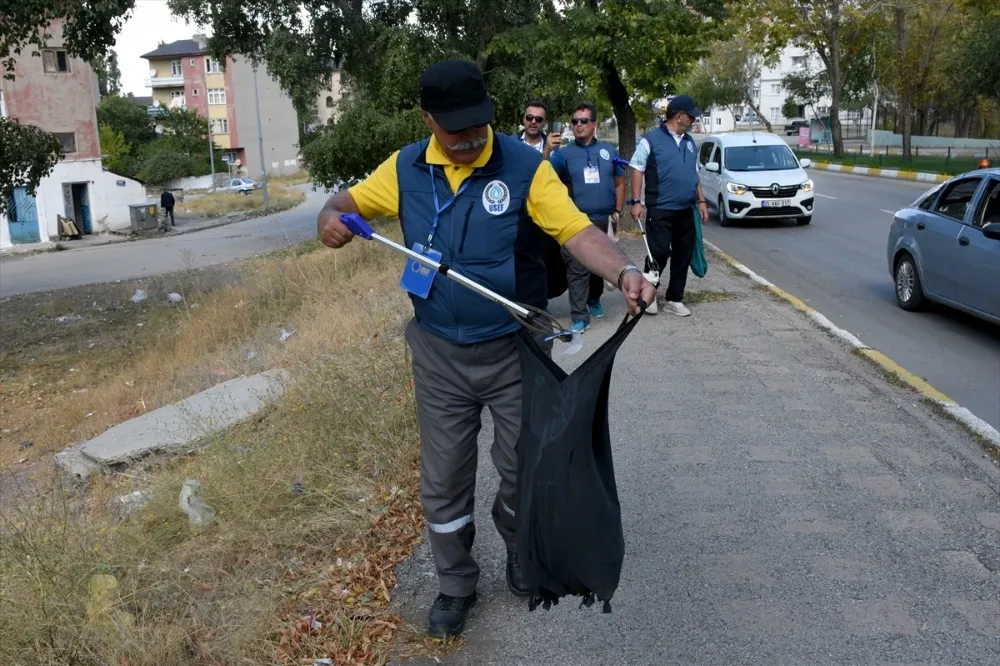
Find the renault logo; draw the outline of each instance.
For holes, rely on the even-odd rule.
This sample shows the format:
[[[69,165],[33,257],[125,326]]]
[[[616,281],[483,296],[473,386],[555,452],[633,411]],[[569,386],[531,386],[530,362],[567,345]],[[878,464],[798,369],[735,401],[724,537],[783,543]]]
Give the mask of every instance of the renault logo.
[[[770,189],[773,195],[777,196],[780,190],[780,188],[778,184],[777,183],[773,183]]]

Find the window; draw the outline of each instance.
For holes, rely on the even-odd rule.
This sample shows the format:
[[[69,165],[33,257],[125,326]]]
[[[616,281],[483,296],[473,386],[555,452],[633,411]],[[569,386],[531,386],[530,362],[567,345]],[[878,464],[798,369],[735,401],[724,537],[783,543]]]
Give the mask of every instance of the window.
[[[226,104],[226,92],[224,88],[211,88],[207,90],[208,103],[211,105],[221,105]]]
[[[193,96],[198,96],[199,94],[199,92],[197,88],[192,88],[192,92],[191,90]]]
[[[760,96],[760,87],[758,86],[759,87],[754,87],[752,91],[752,97],[755,99],[759,100]]]
[[[177,60],[178,61],[171,61],[170,65],[171,67],[171,72],[172,76],[182,76],[183,74],[182,69],[182,65],[181,61]]]
[[[805,69],[807,62],[807,56],[792,56],[792,65],[793,69]]]
[[[0,90],[0,117],[7,117],[7,113],[2,90]]]
[[[990,223],[1000,223],[1000,180],[991,180],[990,189],[984,197],[974,221],[975,226],[981,228]]]
[[[325,102],[326,107],[331,109],[334,105],[334,101],[332,96],[327,96]]]
[[[68,58],[65,50],[52,50],[45,50],[42,52],[43,60],[43,68],[46,73],[70,73]]]
[[[716,119],[716,124],[720,126],[721,126],[722,122],[722,118],[720,117]]]
[[[221,73],[222,71],[220,64],[218,61],[210,57],[205,57],[205,63],[206,73]]]
[[[725,149],[725,159],[727,167],[730,171],[763,171],[790,170],[800,168],[794,155],[786,145],[756,145],[735,147]]]
[[[981,177],[960,180],[950,186],[941,196],[934,210],[939,214],[961,222],[965,216],[966,210],[981,182]]]
[[[780,95],[782,91],[782,86],[780,83],[771,84],[771,95]]]
[[[210,120],[210,131],[213,135],[228,134],[228,120],[223,118],[224,119],[214,119]]]
[[[189,61],[189,65],[190,67],[194,67],[195,65],[195,59],[193,58],[192,57]]]
[[[711,155],[712,149],[714,148],[714,144],[708,141],[706,141],[701,147],[699,153],[699,162],[703,165],[707,164]]]
[[[770,110],[771,119],[775,121],[779,119],[781,112],[781,107],[771,107]]]
[[[61,150],[65,154],[76,153],[75,138],[75,134],[71,132],[68,133],[53,133],[53,135],[60,143]]]
[[[185,94],[184,91],[178,91],[174,90],[176,91],[170,91],[170,97],[171,99],[178,98],[183,98]]]
[[[825,106],[821,106],[816,109],[818,114],[821,115],[827,114],[829,111],[829,107]]]

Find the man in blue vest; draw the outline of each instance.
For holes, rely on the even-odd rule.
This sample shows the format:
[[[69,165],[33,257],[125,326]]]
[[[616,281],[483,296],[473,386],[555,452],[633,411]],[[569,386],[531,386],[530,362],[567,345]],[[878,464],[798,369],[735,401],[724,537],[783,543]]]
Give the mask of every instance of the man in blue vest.
[[[701,187],[697,169],[697,149],[694,141],[688,132],[700,113],[691,97],[679,94],[669,102],[666,113],[666,122],[644,136],[637,147],[629,166],[633,167],[632,192],[638,193],[645,179],[646,234],[651,253],[662,275],[670,258],[669,280],[665,296],[665,310],[679,316],[690,316],[690,310],[682,303],[688,271],[695,247],[696,233],[693,206],[698,205],[702,220],[707,219],[708,209]],[[641,219],[643,203],[639,198],[628,201],[631,206],[631,215],[636,220]]]
[[[625,201],[624,169],[613,162],[618,156],[616,148],[610,144],[596,140],[597,112],[593,104],[581,102],[574,111],[571,119],[575,141],[552,153],[550,160],[555,171],[566,185],[575,204],[602,232],[607,233],[610,219],[616,224]],[[568,289],[574,330],[583,331],[589,328],[591,317],[599,318],[605,315],[600,299],[604,289],[602,277],[593,274],[564,248],[564,257],[567,267]]]
[[[420,104],[432,137],[402,148],[387,159],[365,181],[330,198],[318,218],[318,235],[325,245],[339,249],[353,238],[339,216],[345,212],[400,218],[405,245],[429,254],[470,278],[512,300],[544,309],[547,304],[547,281],[542,242],[547,234],[565,247],[588,268],[619,287],[631,312],[639,313],[638,301],[655,298],[655,289],[617,247],[575,207],[547,159],[515,137],[492,132],[494,110],[481,75],[473,63],[446,60],[429,67],[420,77]],[[516,557],[515,515],[516,447],[521,417],[521,366],[514,336],[520,324],[503,308],[447,278],[430,273],[426,282],[413,279],[415,272],[401,280],[413,303],[415,316],[405,331],[410,344],[421,445],[421,497],[440,588],[429,614],[428,632],[438,638],[462,633],[468,611],[475,602],[480,569],[470,553],[475,534],[474,501],[479,433],[483,406],[491,409],[494,431],[491,457],[502,479],[492,507],[492,518],[507,547],[506,581],[514,595],[530,595]]]

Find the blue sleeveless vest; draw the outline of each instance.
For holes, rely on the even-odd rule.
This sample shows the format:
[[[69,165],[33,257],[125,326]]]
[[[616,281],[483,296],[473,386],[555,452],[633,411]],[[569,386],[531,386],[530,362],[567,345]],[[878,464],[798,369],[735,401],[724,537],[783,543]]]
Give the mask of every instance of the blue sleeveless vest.
[[[571,197],[578,208],[593,219],[598,218],[606,218],[616,209],[615,178],[616,168],[611,159],[616,153],[615,148],[609,144],[597,141],[586,147],[575,141],[558,149],[564,163],[558,175],[567,186]],[[600,183],[585,183],[584,170],[589,164],[598,168]]]
[[[650,131],[644,136],[650,147],[650,153],[645,172],[645,202],[648,210],[681,210],[692,207],[697,202],[697,190],[699,179],[697,168],[697,150],[694,140],[686,133],[679,145],[662,125],[658,128]]]
[[[474,281],[511,300],[541,308],[547,305],[546,270],[542,252],[547,235],[528,217],[526,204],[532,180],[542,160],[541,154],[512,137],[494,132],[492,154],[486,165],[474,171],[456,199],[441,216],[432,244],[433,248],[442,253],[442,263]],[[436,275],[427,299],[411,296],[417,322],[429,332],[456,344],[469,344],[491,340],[514,332],[521,326],[504,308],[443,275]],[[397,159],[400,219],[406,247],[426,242],[435,212],[431,183],[431,166],[425,161],[429,138],[402,148]],[[440,165],[434,165],[433,171],[439,202],[442,206],[454,196]]]

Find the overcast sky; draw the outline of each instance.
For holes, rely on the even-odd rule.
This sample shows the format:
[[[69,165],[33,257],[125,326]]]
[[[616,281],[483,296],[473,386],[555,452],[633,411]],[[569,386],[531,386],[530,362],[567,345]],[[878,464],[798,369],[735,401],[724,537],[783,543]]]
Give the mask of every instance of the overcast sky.
[[[144,80],[149,74],[148,61],[142,59],[140,55],[156,49],[158,41],[171,42],[183,39],[190,39],[196,31],[207,35],[211,34],[209,30],[187,23],[172,16],[167,6],[166,0],[137,0],[132,16],[125,24],[117,39],[115,48],[121,72],[122,94],[132,93],[137,96],[150,96],[152,91],[144,86]]]

